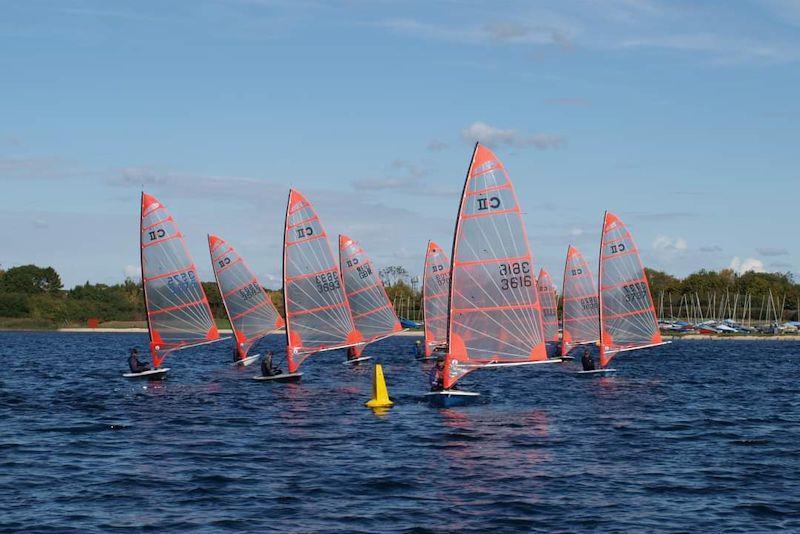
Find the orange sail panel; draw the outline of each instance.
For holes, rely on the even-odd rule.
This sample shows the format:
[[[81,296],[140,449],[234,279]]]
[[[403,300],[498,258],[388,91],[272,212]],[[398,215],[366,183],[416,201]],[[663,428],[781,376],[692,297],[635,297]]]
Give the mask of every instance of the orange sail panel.
[[[423,305],[425,342],[424,353],[426,357],[430,357],[436,347],[446,346],[448,324],[447,319],[450,279],[450,260],[441,248],[436,243],[429,241],[426,254],[423,281]]]
[[[585,259],[577,248],[569,245],[565,264],[563,285],[562,324],[562,338],[561,355],[567,355],[571,349],[580,344],[593,343],[599,340],[598,325],[599,301],[593,275]]]
[[[316,212],[310,202],[297,190],[290,190],[285,221],[283,269],[284,294],[286,314],[287,354],[289,372],[296,372],[300,364],[311,354],[318,351],[355,345],[361,341],[359,333],[355,330],[347,298],[342,287],[340,271],[329,244],[326,233]]]
[[[463,375],[488,363],[518,363],[547,360],[542,323],[542,313],[536,287],[533,261],[516,193],[503,165],[491,151],[477,143],[465,182],[455,231],[451,275],[448,338],[448,352],[445,363],[444,387],[449,388]]]
[[[599,266],[600,330],[600,366],[606,366],[616,352],[660,344],[662,341],[647,278],[637,248],[629,231],[619,218],[608,211],[604,217]]]
[[[389,336],[402,330],[400,323],[392,305],[389,300],[382,282],[370,260],[359,243],[344,235],[339,236],[339,245],[340,267],[347,297],[356,329],[363,337],[365,343]]]
[[[168,353],[174,350],[218,340],[219,335],[195,265],[188,251],[183,236],[171,215],[159,200],[142,192],[141,210],[140,241],[142,276],[150,339],[150,349],[154,367],[158,368]]]
[[[269,295],[259,283],[256,277],[233,247],[217,236],[209,235],[208,241],[211,259],[218,288],[235,336],[238,356],[240,360],[245,359],[250,349],[259,339],[284,326],[284,322],[274,305]]]
[[[542,309],[543,325],[545,341],[558,341],[558,324],[557,307],[558,303],[555,286],[548,272],[543,267],[539,273],[537,281],[537,286]]]

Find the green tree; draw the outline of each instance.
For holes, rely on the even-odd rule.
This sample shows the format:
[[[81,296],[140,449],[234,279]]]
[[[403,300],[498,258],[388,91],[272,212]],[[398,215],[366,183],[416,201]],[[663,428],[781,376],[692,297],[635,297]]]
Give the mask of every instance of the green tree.
[[[63,288],[60,277],[56,271],[51,267],[42,268],[35,265],[25,265],[8,269],[0,278],[0,292],[11,293],[22,293],[30,295],[45,293],[56,294]]]
[[[407,270],[401,266],[389,266],[379,270],[379,276],[386,287],[391,287],[399,283],[409,284],[408,283],[410,276]]]

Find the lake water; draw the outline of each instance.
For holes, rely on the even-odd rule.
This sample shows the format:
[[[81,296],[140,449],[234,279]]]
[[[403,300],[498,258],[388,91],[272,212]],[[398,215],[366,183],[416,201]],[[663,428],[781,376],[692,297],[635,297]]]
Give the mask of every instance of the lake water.
[[[627,531],[679,530],[746,531],[800,527],[800,344],[792,342],[683,342],[617,357],[614,378],[577,378],[577,363],[475,371],[461,382],[462,388],[481,392],[480,404],[440,411],[423,403],[427,371],[409,355],[413,337],[386,339],[365,350],[382,361],[394,408],[380,416],[363,407],[371,388],[371,365],[354,369],[341,365],[343,352],[315,354],[303,366],[303,382],[291,386],[250,381],[256,369],[236,370],[229,367],[229,341],[179,352],[167,358],[172,370],[164,383],[131,382],[121,378],[129,346],[147,346],[144,334],[1,333],[0,338],[0,530],[53,529],[63,531],[187,530],[404,531],[486,530]],[[283,338],[273,335],[260,345],[283,354]]]

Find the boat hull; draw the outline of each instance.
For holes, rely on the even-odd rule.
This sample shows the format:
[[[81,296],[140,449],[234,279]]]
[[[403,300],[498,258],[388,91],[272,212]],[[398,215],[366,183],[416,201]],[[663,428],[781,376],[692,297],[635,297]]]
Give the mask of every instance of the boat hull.
[[[162,380],[166,377],[166,373],[171,369],[169,368],[159,368],[146,371],[139,373],[123,373],[122,377],[129,379],[137,379],[158,380]]]
[[[458,390],[445,390],[441,391],[438,391],[426,393],[425,396],[429,403],[434,406],[443,408],[447,408],[465,405],[476,401],[480,394],[475,392],[462,391]]]
[[[302,376],[302,373],[281,373],[281,374],[270,376],[265,376],[257,375],[252,377],[252,380],[264,382],[299,382]]]
[[[599,377],[611,375],[617,372],[617,370],[612,368],[607,369],[597,369],[589,371],[580,371],[576,372],[577,375],[583,377]]]
[[[360,363],[371,359],[371,356],[365,356],[367,357],[363,357],[347,360],[343,362],[342,361],[343,365],[356,365]]]
[[[260,354],[256,354],[237,361],[232,364],[237,367],[244,367],[249,366],[259,360],[261,356]]]

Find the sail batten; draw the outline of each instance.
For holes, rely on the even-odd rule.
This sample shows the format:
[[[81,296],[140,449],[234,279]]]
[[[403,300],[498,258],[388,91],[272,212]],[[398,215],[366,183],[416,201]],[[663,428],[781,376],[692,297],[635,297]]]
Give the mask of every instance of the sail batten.
[[[344,291],[339,265],[334,256],[319,217],[310,202],[298,191],[290,190],[287,205],[284,236],[283,273],[284,301],[286,312],[287,356],[289,372],[296,372],[301,363],[311,354],[334,347],[341,348],[354,345],[362,341],[359,332],[355,329],[347,297]]]
[[[194,262],[186,246],[183,235],[179,230],[174,219],[160,201],[151,195],[143,192],[141,198],[140,235],[140,257],[151,354],[154,367],[158,368],[169,353],[179,349],[219,340],[219,334],[216,326]]]
[[[448,336],[443,387],[449,388],[465,374],[487,363],[509,363],[546,360],[541,306],[536,287],[533,260],[516,194],[506,171],[495,155],[485,147],[477,143],[465,181],[457,219],[450,272]]]
[[[597,342],[599,338],[598,322],[599,318],[599,303],[597,289],[591,269],[580,251],[571,244],[568,248],[565,263],[562,291],[562,336],[561,351],[562,355],[567,355],[571,349],[578,345]]]
[[[606,366],[614,355],[619,352],[659,345],[662,341],[654,305],[646,275],[638,250],[628,229],[616,215],[606,211],[604,218],[599,263],[599,290],[600,360],[601,366]]]

